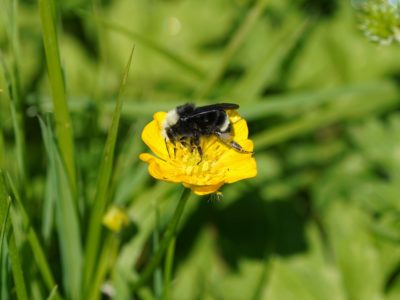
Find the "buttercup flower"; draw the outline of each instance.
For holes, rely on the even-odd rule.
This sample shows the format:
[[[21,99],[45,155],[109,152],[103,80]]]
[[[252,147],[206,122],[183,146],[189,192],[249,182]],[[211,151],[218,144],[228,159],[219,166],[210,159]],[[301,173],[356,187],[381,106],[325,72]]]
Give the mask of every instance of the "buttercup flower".
[[[118,208],[116,207],[111,207],[107,212],[103,218],[103,224],[109,229],[114,232],[118,232],[122,230],[121,229],[129,224],[129,220],[126,214]]]
[[[230,147],[224,144],[216,136],[205,137],[201,137],[200,143],[203,153],[202,158],[196,149],[190,149],[190,147],[182,145],[178,142],[174,146],[171,142],[166,142],[161,133],[167,112],[156,112],[153,117],[153,121],[146,125],[142,133],[142,139],[155,155],[144,153],[140,154],[140,159],[149,164],[148,168],[150,175],[157,179],[169,182],[181,183],[198,195],[204,195],[217,192],[226,183],[231,183],[248,178],[255,177],[257,174],[256,162],[251,153],[241,153]],[[248,139],[248,130],[246,121],[235,111],[228,111],[228,115],[233,127],[234,139],[245,151],[253,151],[253,145],[252,141]]]

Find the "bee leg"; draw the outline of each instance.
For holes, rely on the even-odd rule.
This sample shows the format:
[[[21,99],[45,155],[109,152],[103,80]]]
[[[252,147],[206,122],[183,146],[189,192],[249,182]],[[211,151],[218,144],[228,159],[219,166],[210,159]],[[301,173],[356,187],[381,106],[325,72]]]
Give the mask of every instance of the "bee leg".
[[[242,146],[237,143],[233,140],[233,136],[229,133],[226,133],[216,132],[216,136],[220,139],[220,141],[224,143],[224,144],[233,148],[237,151],[241,153],[249,154],[253,154],[255,152],[251,151],[248,151],[243,149]]]
[[[172,139],[170,139],[170,143],[173,145],[173,158],[176,159],[176,140]],[[170,158],[171,158],[169,150],[169,147],[167,146],[168,153]]]
[[[188,147],[188,145],[186,139],[187,138],[182,137],[179,141],[182,146],[186,148]]]
[[[166,148],[169,158],[171,158],[170,152],[169,149],[167,142],[166,138],[165,140],[164,138]]]
[[[202,162],[203,158],[203,154],[202,149],[200,145],[200,138],[197,136],[196,136],[193,138],[193,142],[198,152],[200,157],[200,161],[196,164],[200,164]]]
[[[251,154],[255,153],[253,151],[249,151],[245,150],[237,143],[233,141],[231,141],[230,140],[229,145],[237,151],[241,153]]]
[[[198,148],[199,146],[197,145],[195,139],[197,138],[190,138],[190,149],[191,153],[192,153],[197,150],[198,152]]]

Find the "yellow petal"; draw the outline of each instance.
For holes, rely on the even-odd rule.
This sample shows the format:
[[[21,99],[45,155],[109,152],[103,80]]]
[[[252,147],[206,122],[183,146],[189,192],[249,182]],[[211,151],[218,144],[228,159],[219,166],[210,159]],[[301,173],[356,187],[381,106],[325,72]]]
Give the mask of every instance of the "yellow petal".
[[[217,192],[219,189],[223,184],[224,183],[220,183],[215,185],[207,185],[203,186],[186,184],[187,183],[183,183],[184,186],[191,189],[192,191],[193,192],[198,195],[205,195]]]
[[[167,113],[165,112],[158,112],[154,114],[153,117],[154,120],[157,121],[158,124],[160,129],[162,129],[162,125],[166,117]]]
[[[229,170],[226,175],[225,182],[227,183],[231,183],[244,179],[255,177],[257,174],[257,167],[255,159],[251,157],[247,159],[234,161],[230,164],[229,169]]]
[[[231,148],[219,156],[218,161],[218,166],[224,165],[228,165],[228,166],[233,162],[241,162],[250,158],[252,154],[241,153]],[[253,151],[253,142],[250,140],[245,140],[240,143],[240,146],[245,150],[250,152]]]
[[[148,124],[145,127],[142,133],[142,139],[145,143],[152,151],[154,154],[161,158],[165,160],[169,157],[168,152],[166,146],[165,141],[161,134],[161,130],[159,124],[157,120],[153,120]]]
[[[247,139],[248,137],[248,131],[247,122],[243,119],[241,119],[234,123],[233,122],[234,140],[239,143]]]
[[[235,123],[241,119],[242,119],[242,118],[239,113],[235,110],[228,110],[227,113],[229,117],[231,122],[234,123]]]
[[[140,154],[139,158],[149,164],[148,170],[151,176],[157,179],[170,182],[180,182],[180,180],[176,175],[176,170],[169,164],[162,160],[151,155],[147,153],[144,153]]]

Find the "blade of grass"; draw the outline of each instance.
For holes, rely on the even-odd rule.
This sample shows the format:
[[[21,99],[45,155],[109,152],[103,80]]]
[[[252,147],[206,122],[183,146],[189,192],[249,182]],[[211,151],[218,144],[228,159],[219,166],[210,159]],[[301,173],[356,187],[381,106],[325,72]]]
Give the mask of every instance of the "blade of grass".
[[[22,300],[28,299],[28,294],[26,288],[25,280],[23,274],[23,270],[21,262],[20,255],[18,250],[13,232],[12,222],[9,223],[11,224],[10,228],[8,244],[8,254],[10,259],[12,272],[17,296],[17,299]],[[0,171],[0,204],[2,208],[10,206],[11,199],[5,182],[4,173]],[[2,211],[2,221],[6,220],[5,215],[7,210]]]
[[[63,274],[63,280],[66,294],[68,298],[77,299],[81,298],[82,270],[82,258],[81,233],[76,204],[66,168],[61,158],[54,140],[54,136],[51,128],[44,123],[39,117],[39,122],[41,127],[44,143],[49,159],[49,168],[53,168],[53,172],[54,176],[52,185],[55,192],[53,196],[57,199],[56,204],[56,221],[59,239],[59,245],[61,253],[61,259]],[[51,287],[53,289],[54,283]]]
[[[220,62],[212,73],[207,79],[205,83],[196,91],[194,99],[199,99],[206,98],[211,91],[217,83],[223,74],[232,58],[242,44],[255,23],[258,20],[267,4],[267,0],[257,0],[254,5],[248,13],[245,19],[239,28],[233,36],[226,48],[223,54]]]
[[[153,233],[153,254],[154,256],[157,252],[159,247],[160,231],[161,231],[160,226],[160,218],[158,206],[156,201],[154,206],[155,220],[155,227]],[[157,300],[161,299],[162,291],[163,291],[162,276],[161,264],[159,264],[155,270],[153,277],[154,295]]]
[[[53,185],[53,179],[56,175],[54,173],[54,168],[48,168],[47,172],[46,181],[45,188],[46,186],[45,193],[43,202],[42,223],[42,234],[45,242],[49,241],[51,237],[52,230],[54,225],[54,214],[56,202],[54,196],[56,192]]]
[[[25,125],[23,107],[23,100],[21,96],[20,63],[19,64],[20,52],[18,22],[17,18],[18,14],[18,1],[4,1],[7,3],[3,3],[3,14],[5,22],[4,23],[7,39],[9,42],[11,54],[9,64],[6,63],[0,52],[1,62],[3,66],[5,78],[9,89],[9,96],[11,100],[10,106],[11,108],[11,114],[15,139],[16,153],[16,158],[18,169],[19,182],[21,186],[25,187],[25,183],[27,171],[27,167],[25,155],[26,154],[25,129]]]
[[[138,190],[143,183],[146,178],[141,171],[140,167],[135,169],[135,175],[132,182],[132,176],[127,175],[128,171],[131,171],[134,164],[138,161],[140,152],[143,148],[140,135],[134,133],[140,132],[144,128],[145,124],[144,120],[140,119],[132,126],[127,135],[124,139],[122,149],[116,161],[114,170],[113,175],[111,181],[111,187],[110,189],[112,194],[115,195],[115,204],[122,204],[122,197],[117,193],[119,192],[118,188],[124,184],[129,179],[129,185],[132,191]]]
[[[8,274],[8,269],[7,260],[8,262],[7,246],[5,240],[7,234],[7,230],[8,220],[10,210],[11,202],[2,201],[7,197],[4,189],[0,187],[0,226],[1,224],[0,231],[0,273],[0,299],[8,299],[8,295],[9,295],[7,282]],[[0,167],[0,181],[2,178],[2,170]]]
[[[10,211],[11,203],[12,202],[9,202],[6,210],[3,210],[0,216],[1,225],[0,230],[0,258],[4,257],[3,256],[4,250],[6,246],[5,239],[7,231],[8,220]],[[2,259],[0,259],[0,269],[1,271],[2,263]],[[5,203],[5,202],[1,204],[0,205],[3,207]]]
[[[13,101],[10,104],[11,116],[13,125],[17,158],[17,163],[19,172],[20,183],[22,187],[26,181],[25,162],[25,153],[24,155],[25,150],[24,131],[22,127],[22,118],[20,112],[18,112]]]
[[[176,233],[180,218],[181,218],[184,208],[191,193],[190,189],[185,188],[182,194],[174,214],[167,227],[165,233],[158,249],[156,253],[154,254],[137,281],[133,284],[132,289],[133,294],[148,281],[153,273],[160,263],[167,248]]]
[[[263,298],[263,292],[265,288],[268,278],[271,272],[272,266],[272,259],[265,258],[264,261],[264,267],[262,272],[255,290],[253,296],[252,295],[252,300],[258,300]]]
[[[241,106],[240,111],[241,115],[248,120],[256,120],[267,116],[274,115],[301,114],[314,108],[321,105],[334,102],[340,102],[342,97],[348,99],[348,97],[361,98],[369,95],[373,93],[379,96],[391,95],[397,92],[397,86],[391,81],[387,80],[381,80],[379,81],[362,83],[345,86],[341,86],[333,89],[304,91],[268,97],[264,98],[260,101],[251,103],[250,105],[245,105]]]
[[[130,298],[129,293],[131,283],[138,279],[138,274],[136,267],[141,260],[141,255],[142,251],[154,230],[155,224],[155,220],[153,217],[153,211],[154,201],[157,201],[161,211],[172,218],[173,213],[175,210],[174,202],[179,196],[180,190],[174,185],[163,182],[159,182],[151,189],[146,189],[141,193],[136,195],[135,199],[129,209],[130,214],[134,213],[138,232],[128,243],[126,243],[120,252],[116,266],[113,271],[113,284],[116,288],[117,293],[126,296],[118,299]],[[183,225],[196,209],[200,202],[196,201],[188,201],[183,215],[179,223]],[[142,288],[137,292],[139,293],[144,289]]]
[[[204,78],[206,75],[204,71],[198,66],[194,63],[171,51],[165,47],[152,40],[147,37],[122,26],[108,21],[100,17],[91,14],[86,12],[81,11],[80,13],[83,17],[87,18],[91,18],[106,28],[114,31],[124,35],[131,39],[163,56],[170,61],[182,69],[195,76],[199,78]]]
[[[24,227],[26,231],[27,237],[29,243],[35,260],[38,268],[49,291],[54,289],[55,286],[57,286],[53,275],[47,260],[44,249],[39,240],[38,236],[35,231],[31,224],[29,216],[24,206],[13,182],[10,176],[7,174],[6,176],[7,182],[18,208]],[[55,299],[61,299],[60,293],[56,289]]]
[[[54,4],[54,0],[40,0],[39,3],[40,16],[43,34],[43,39],[50,82],[52,90],[52,98],[54,109],[54,113],[56,125],[56,132],[57,138],[60,148],[61,159],[64,161],[71,187],[74,193],[76,192],[76,177],[72,126],[69,113],[61,64],[59,47],[56,26],[56,17]]]
[[[112,284],[115,290],[116,295],[114,300],[118,300],[131,299],[127,281],[118,266],[113,268],[111,276]]]
[[[389,94],[391,97],[384,99],[378,99],[374,101],[367,101],[363,98],[354,99],[347,104],[337,105],[328,109],[323,109],[304,116],[298,119],[272,129],[268,129],[264,132],[258,134],[253,137],[254,144],[256,145],[256,150],[262,149],[285,141],[289,139],[300,135],[305,134],[322,127],[327,126],[336,122],[347,120],[353,120],[374,113],[378,113],[389,108],[392,108],[399,104],[396,91],[393,95]]]
[[[48,297],[47,296],[47,300],[54,300],[58,299],[58,286],[54,286],[54,287],[51,291]]]
[[[153,201],[149,201],[149,199],[154,199],[159,202],[160,209],[164,208],[169,211],[170,211],[169,207],[166,207],[169,199],[169,195],[175,197],[175,193],[170,194],[174,188],[174,185],[159,181],[151,189],[147,189],[137,195],[127,211],[135,212],[135,220],[138,226],[137,233],[125,246],[118,259],[118,271],[124,274],[129,274],[131,273],[140,257],[143,248],[154,230],[155,224],[155,220],[153,217]]]
[[[5,167],[5,146],[3,132],[0,126],[0,169],[4,169]]]
[[[7,213],[9,205],[8,200],[7,201],[8,194],[6,188],[6,187],[3,181],[4,181],[3,177],[4,177],[2,168],[1,170],[0,168],[0,200],[1,198],[0,205],[0,224],[3,224],[7,218]],[[4,230],[4,227],[1,227],[2,231]]]
[[[87,299],[92,300],[100,299],[101,286],[103,282],[108,270],[112,264],[115,260],[118,253],[118,241],[116,237],[109,234],[106,239],[104,247],[99,259],[97,270],[93,282],[93,288],[91,289],[91,293]]]
[[[5,246],[4,249],[2,256],[0,258],[1,263],[0,264],[1,265],[0,272],[1,272],[0,277],[0,299],[9,300],[10,291],[9,290],[8,280],[10,276],[9,277],[9,273],[8,260],[9,262],[8,256],[7,249]]]
[[[17,299],[22,300],[28,300],[28,294],[26,288],[26,286],[23,274],[20,256],[16,245],[15,236],[11,234],[9,242],[9,250],[8,252],[11,263],[13,276],[17,295]]]
[[[95,264],[98,257],[102,228],[102,219],[108,200],[111,176],[114,159],[114,153],[122,107],[123,104],[121,95],[126,84],[133,56],[134,48],[133,47],[121,82],[117,98],[111,126],[105,146],[102,161],[99,170],[95,199],[93,203],[95,204],[91,213],[87,237],[87,242],[85,252],[84,286],[90,291],[92,287],[91,284],[95,269]]]
[[[4,73],[6,81],[8,86],[10,99],[9,103],[14,134],[15,139],[16,159],[18,170],[19,182],[23,187],[26,177],[25,149],[26,148],[25,141],[25,137],[23,115],[21,111],[22,109],[19,92],[18,81],[15,74],[9,70],[9,68],[3,58],[3,56],[0,51],[0,61],[3,66]]]

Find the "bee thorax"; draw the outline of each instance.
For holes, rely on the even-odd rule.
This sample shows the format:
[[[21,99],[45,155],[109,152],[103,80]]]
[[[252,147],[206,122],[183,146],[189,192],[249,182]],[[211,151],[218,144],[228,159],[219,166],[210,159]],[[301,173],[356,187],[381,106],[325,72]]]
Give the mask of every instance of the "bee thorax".
[[[176,109],[172,109],[174,110],[170,110],[167,114],[164,123],[164,128],[174,126],[179,120],[179,114],[178,114]]]

